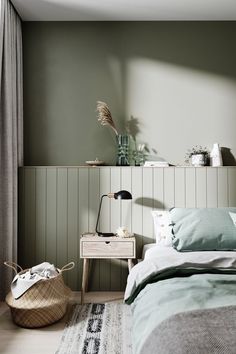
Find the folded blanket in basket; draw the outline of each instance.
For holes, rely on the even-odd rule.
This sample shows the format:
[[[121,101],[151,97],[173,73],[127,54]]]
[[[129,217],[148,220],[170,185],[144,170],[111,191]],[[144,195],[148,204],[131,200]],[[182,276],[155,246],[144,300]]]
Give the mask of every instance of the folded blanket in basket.
[[[52,278],[58,275],[58,272],[54,265],[47,262],[44,262],[40,264],[33,267],[27,271],[23,273],[22,272],[17,274],[14,278],[11,285],[11,290],[13,295],[15,299],[17,299],[36,283],[41,280],[44,279]]]

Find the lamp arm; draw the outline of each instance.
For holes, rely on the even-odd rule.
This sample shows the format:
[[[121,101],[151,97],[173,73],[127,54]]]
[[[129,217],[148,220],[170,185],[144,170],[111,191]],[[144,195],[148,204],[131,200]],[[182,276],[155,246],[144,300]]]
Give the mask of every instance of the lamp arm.
[[[101,234],[100,233],[98,230],[98,226],[100,215],[101,209],[103,198],[107,196],[106,193],[104,196],[103,194],[100,200],[99,209],[97,219],[96,226],[95,230],[97,234]]]

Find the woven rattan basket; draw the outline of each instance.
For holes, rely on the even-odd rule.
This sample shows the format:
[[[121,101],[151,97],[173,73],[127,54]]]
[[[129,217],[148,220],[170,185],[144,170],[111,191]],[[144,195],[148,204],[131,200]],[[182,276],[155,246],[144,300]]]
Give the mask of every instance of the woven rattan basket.
[[[61,319],[65,314],[71,290],[64,284],[62,273],[67,270],[74,268],[74,262],[71,262],[63,267],[62,269],[58,269],[59,274],[55,277],[41,280],[35,284],[23,294],[20,298],[16,299],[13,297],[12,292],[8,293],[5,300],[8,306],[10,307],[13,321],[19,326],[29,328],[36,328],[45,326],[53,323]],[[22,270],[18,274],[24,274],[29,269],[23,270],[17,265],[11,262],[5,262],[6,265],[14,269],[17,274],[17,266]]]

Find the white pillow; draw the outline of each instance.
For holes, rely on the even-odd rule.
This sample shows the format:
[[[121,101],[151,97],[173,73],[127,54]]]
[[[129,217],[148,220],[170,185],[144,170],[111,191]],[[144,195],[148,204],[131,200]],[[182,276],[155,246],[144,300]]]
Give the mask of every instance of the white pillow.
[[[156,238],[156,243],[165,246],[169,247],[172,246],[172,229],[170,215],[169,211],[163,210],[154,210],[156,211],[151,211],[152,217],[153,217],[155,234]]]

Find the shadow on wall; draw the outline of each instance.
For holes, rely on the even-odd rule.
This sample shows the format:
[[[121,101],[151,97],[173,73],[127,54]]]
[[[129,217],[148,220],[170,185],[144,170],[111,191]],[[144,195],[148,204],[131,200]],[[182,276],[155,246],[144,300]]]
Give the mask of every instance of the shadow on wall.
[[[150,212],[153,209],[165,209],[165,207],[164,203],[160,202],[159,200],[147,197],[139,197],[141,198],[136,198],[134,201],[135,204],[150,208]],[[145,244],[152,243],[156,242],[151,238],[140,234],[137,234],[135,233],[137,248],[137,258],[141,259],[142,257],[142,253],[144,243]],[[151,217],[151,215],[150,213],[150,219],[152,223]]]
[[[156,209],[165,209],[165,205],[161,202],[158,200],[152,198],[146,197],[139,197],[141,198],[136,198],[134,202],[139,205]]]
[[[236,68],[235,64],[236,52],[235,48],[236,24],[219,21],[215,22],[211,22],[181,21],[177,22],[173,21],[165,22],[142,22],[125,23],[121,23],[117,26],[121,32],[122,40],[117,56],[122,58],[122,53],[125,54],[122,59],[126,60],[132,58],[146,58],[157,61],[176,65],[205,72],[229,77],[231,79],[236,77]]]
[[[142,137],[142,124],[141,122],[142,120],[138,118],[131,115],[130,120],[129,118],[125,124],[125,131],[130,135],[132,140],[130,144],[131,151],[133,152],[137,152],[139,148],[139,143],[140,145],[144,144],[144,149],[142,150],[143,152],[144,162],[147,158],[148,157],[150,161],[151,160],[161,159],[163,158],[158,157],[158,153],[156,149],[149,146],[149,143],[145,141],[140,140],[139,137]]]

